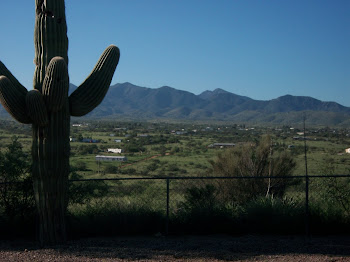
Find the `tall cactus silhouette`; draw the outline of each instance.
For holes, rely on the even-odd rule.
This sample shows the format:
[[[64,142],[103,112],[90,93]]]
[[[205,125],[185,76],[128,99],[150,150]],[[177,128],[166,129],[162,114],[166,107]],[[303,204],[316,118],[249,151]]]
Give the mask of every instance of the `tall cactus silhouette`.
[[[69,163],[70,147],[69,143],[70,123],[70,116],[82,116],[88,113],[101,103],[109,87],[120,56],[119,49],[115,46],[111,45],[104,51],[92,72],[87,79],[68,97],[69,82],[68,69],[68,42],[64,0],[35,0],[36,12],[35,28],[34,32],[35,54],[34,62],[36,66],[33,81],[34,89],[28,92],[3,64],[0,60],[0,102],[11,115],[19,122],[32,125],[32,154],[33,164],[32,169],[35,197],[39,219],[39,239],[42,245],[66,242],[66,227],[65,218],[68,200],[67,189],[69,170]]]

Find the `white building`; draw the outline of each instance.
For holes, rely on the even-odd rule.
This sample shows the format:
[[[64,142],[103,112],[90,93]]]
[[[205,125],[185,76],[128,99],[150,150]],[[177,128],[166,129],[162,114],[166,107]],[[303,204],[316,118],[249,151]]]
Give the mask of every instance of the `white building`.
[[[109,148],[108,147],[107,152],[112,153],[121,153],[124,151],[122,149],[116,148]]]
[[[345,149],[345,152],[350,154],[350,148],[346,148],[348,149]]]
[[[127,160],[126,156],[110,156],[96,155],[95,159],[97,160],[95,161],[119,161],[124,162],[122,161],[127,161]]]
[[[210,145],[207,147],[214,148],[222,148],[233,147],[236,145],[233,143],[215,143]]]

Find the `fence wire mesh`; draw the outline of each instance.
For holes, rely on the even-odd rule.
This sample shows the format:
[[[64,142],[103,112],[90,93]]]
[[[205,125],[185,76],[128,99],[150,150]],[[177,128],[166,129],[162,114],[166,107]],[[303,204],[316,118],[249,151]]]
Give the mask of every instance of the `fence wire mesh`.
[[[306,188],[306,176],[280,177],[156,177],[112,179],[71,180],[69,184],[69,192],[68,219],[71,233],[80,235],[103,234],[126,234],[159,233],[163,234],[186,233],[294,233],[300,234],[319,233],[350,233],[350,175],[330,175],[326,176],[309,176],[309,184]],[[27,210],[20,216],[24,217],[28,214],[34,215],[35,205],[31,189],[27,183],[0,182],[0,227],[4,229],[6,224],[18,215],[21,208],[27,205]]]

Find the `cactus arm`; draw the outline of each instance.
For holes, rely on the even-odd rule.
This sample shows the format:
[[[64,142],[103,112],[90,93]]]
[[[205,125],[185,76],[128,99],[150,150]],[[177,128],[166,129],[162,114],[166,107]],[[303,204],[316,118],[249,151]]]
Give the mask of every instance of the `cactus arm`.
[[[9,113],[18,121],[25,124],[31,123],[31,119],[29,117],[27,113],[26,104],[25,100],[27,91],[22,89],[22,85],[14,85],[7,77],[2,75],[0,78],[0,101],[8,113]]]
[[[44,126],[48,124],[48,116],[46,108],[42,94],[37,90],[35,89],[28,92],[26,98],[26,102],[28,113],[33,122],[34,123],[40,126]]]
[[[0,76],[6,76],[15,87],[17,91],[24,95],[28,92],[26,88],[21,84],[20,83],[12,74],[0,60]]]
[[[43,96],[48,110],[54,112],[59,111],[63,106],[68,98],[69,80],[68,73],[68,69],[65,60],[61,57],[54,57],[50,62],[47,68],[45,77],[42,88]]]
[[[69,98],[70,112],[71,116],[82,116],[88,113],[101,103],[108,90],[115,70],[119,61],[120,53],[118,47],[111,45],[104,51],[92,72],[80,86],[71,94]]]

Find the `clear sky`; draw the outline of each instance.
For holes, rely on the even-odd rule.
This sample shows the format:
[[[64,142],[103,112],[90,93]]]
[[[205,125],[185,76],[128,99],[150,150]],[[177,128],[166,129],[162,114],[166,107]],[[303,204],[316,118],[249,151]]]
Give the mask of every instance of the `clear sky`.
[[[146,87],[157,88],[165,85],[198,94],[206,90],[221,88],[236,94],[260,100],[267,100],[288,94],[302,96],[310,96],[325,101],[335,101],[346,106],[350,106],[350,0],[66,0],[66,9],[69,43],[69,62],[70,82],[79,85],[87,77],[105,48],[112,43],[121,49],[121,59],[111,84],[127,82]],[[35,15],[35,0],[17,0],[15,1],[2,1],[0,21],[1,36],[0,43],[0,59],[28,89],[32,89],[34,48],[33,43],[33,35]]]

